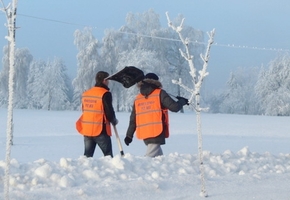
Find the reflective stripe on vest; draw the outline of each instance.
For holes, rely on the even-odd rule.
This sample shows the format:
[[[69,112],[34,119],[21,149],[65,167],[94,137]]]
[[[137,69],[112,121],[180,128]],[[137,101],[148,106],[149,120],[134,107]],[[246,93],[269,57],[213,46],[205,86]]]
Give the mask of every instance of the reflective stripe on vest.
[[[100,135],[102,131],[103,126],[104,122],[106,126],[106,131],[109,136],[111,136],[111,130],[109,121],[106,118],[103,105],[102,100],[103,95],[108,91],[104,88],[98,87],[94,87],[90,89],[83,93],[82,98],[82,105],[83,113],[80,119],[81,123],[81,128],[80,133],[86,136],[96,136]]]
[[[159,136],[163,130],[162,115],[162,111],[160,103],[160,89],[156,89],[146,98],[141,94],[137,95],[136,99],[135,100],[136,122],[136,135],[138,139],[144,139]],[[168,112],[164,112],[165,115]],[[165,118],[167,119],[167,115]],[[166,123],[167,120],[165,122]]]

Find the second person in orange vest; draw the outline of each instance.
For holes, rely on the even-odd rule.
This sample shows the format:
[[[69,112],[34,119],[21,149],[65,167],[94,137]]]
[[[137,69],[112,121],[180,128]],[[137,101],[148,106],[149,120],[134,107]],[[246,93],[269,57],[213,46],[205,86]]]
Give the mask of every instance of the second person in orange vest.
[[[129,126],[124,141],[127,146],[131,143],[135,132],[138,139],[142,139],[147,147],[146,156],[150,157],[154,157],[158,156],[163,155],[162,149],[160,145],[165,144],[165,138],[169,138],[169,127],[168,110],[175,112],[181,110],[184,105],[188,104],[188,100],[184,98],[180,98],[177,102],[172,99],[165,90],[162,89],[162,85],[157,75],[153,73],[149,73],[145,75],[145,79],[137,84],[140,89],[140,94],[137,95],[134,102],[130,118]]]
[[[83,113],[80,119],[80,128],[79,132],[84,136],[84,155],[88,157],[93,157],[96,145],[98,145],[102,152],[104,156],[109,156],[113,157],[111,137],[111,131],[110,122],[114,126],[118,124],[118,120],[116,118],[114,109],[112,103],[112,95],[108,88],[109,80],[104,79],[110,75],[108,73],[103,71],[99,71],[96,75],[95,79],[96,81],[95,87],[93,87],[86,91],[82,95],[82,109]]]

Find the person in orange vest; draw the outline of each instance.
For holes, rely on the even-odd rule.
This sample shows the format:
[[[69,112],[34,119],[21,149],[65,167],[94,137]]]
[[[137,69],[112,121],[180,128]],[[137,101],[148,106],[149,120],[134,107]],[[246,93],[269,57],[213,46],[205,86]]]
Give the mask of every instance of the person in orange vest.
[[[87,157],[93,157],[96,145],[98,145],[102,152],[104,156],[109,156],[113,157],[112,145],[111,138],[111,128],[110,123],[115,127],[118,123],[112,103],[112,95],[108,88],[109,80],[104,79],[110,75],[108,73],[103,71],[98,71],[95,78],[96,82],[95,86],[86,91],[82,95],[82,110],[83,112],[76,124],[76,128],[80,134],[84,135],[84,155]]]
[[[145,156],[154,157],[163,155],[163,152],[161,146],[165,144],[165,138],[169,138],[169,127],[168,110],[173,112],[177,112],[182,109],[184,105],[188,104],[188,99],[181,97],[179,97],[177,102],[171,98],[167,92],[162,89],[162,85],[157,75],[153,73],[149,73],[145,75],[144,80],[138,83],[138,87],[140,88],[140,93],[136,96],[130,117],[129,126],[124,141],[127,146],[131,143],[135,132],[136,131],[137,138],[143,140],[147,148]]]

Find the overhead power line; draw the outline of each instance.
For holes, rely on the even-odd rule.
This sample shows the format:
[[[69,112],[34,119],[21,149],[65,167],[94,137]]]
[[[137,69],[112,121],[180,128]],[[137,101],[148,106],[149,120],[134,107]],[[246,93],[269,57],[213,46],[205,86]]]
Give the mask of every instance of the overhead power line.
[[[30,18],[36,19],[40,20],[53,22],[58,23],[70,25],[81,26],[86,26],[88,25],[74,23],[70,22],[66,22],[64,21],[51,19],[40,17],[32,16],[24,14],[17,14],[17,15]]]
[[[270,51],[286,52],[290,52],[290,50],[288,49],[279,48],[259,47],[243,45],[227,44],[225,44],[213,43],[213,46],[217,46],[229,48],[249,49],[253,50]],[[17,14],[20,16],[36,19],[40,20],[47,21],[69,25],[87,27],[91,27],[95,29],[100,29],[95,26],[81,24],[69,22],[58,20],[51,19],[40,17],[33,16],[24,14]],[[181,40],[172,38],[161,37],[149,35],[134,33],[131,32],[117,31],[124,34],[135,35],[141,37],[146,37],[150,38],[166,40],[171,41],[177,41],[181,42]],[[207,44],[206,42],[192,41],[190,42],[194,43],[203,44]]]

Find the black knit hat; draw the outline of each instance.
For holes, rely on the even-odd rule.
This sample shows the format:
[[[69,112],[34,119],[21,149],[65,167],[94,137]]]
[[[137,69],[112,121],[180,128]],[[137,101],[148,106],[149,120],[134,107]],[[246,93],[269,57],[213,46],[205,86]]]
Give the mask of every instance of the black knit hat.
[[[106,72],[104,71],[100,71],[96,74],[95,81],[96,79],[96,84],[101,84],[104,80],[104,79],[108,77],[110,75]]]
[[[154,73],[148,73],[145,75],[145,79],[148,79],[159,80],[159,77]]]

